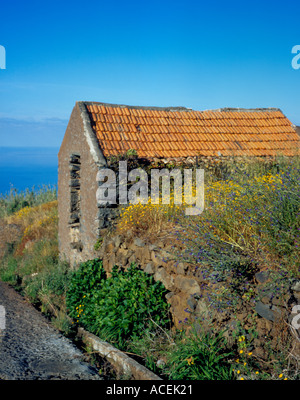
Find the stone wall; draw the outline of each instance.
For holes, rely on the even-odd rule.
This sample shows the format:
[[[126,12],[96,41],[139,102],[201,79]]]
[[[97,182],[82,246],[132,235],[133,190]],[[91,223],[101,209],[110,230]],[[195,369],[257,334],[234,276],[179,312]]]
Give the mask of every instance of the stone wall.
[[[58,230],[59,238],[59,250],[61,259],[67,259],[72,266],[95,256],[94,245],[98,237],[99,229],[98,211],[96,199],[96,193],[97,187],[96,176],[99,168],[94,161],[84,133],[84,127],[82,117],[82,112],[77,104],[73,110],[67,128],[58,156],[58,202],[59,224]]]
[[[194,304],[194,298],[201,295],[200,282],[198,278],[192,275],[191,270],[187,264],[179,263],[172,259],[172,243],[167,243],[161,240],[150,242],[137,237],[133,237],[130,231],[125,234],[105,235],[103,231],[103,240],[98,251],[98,257],[102,259],[104,268],[109,274],[115,264],[121,267],[128,268],[131,263],[135,263],[143,269],[147,273],[153,275],[156,281],[161,281],[169,292],[166,297],[171,306],[171,312],[173,316],[175,325],[180,328],[180,323],[190,316],[185,310],[189,304]]]
[[[126,269],[132,263],[136,263],[145,272],[154,276],[155,281],[161,281],[168,291],[166,298],[170,306],[170,310],[175,327],[182,329],[189,329],[189,322],[195,322],[196,328],[212,329],[212,324],[224,330],[228,340],[232,340],[232,334],[240,323],[248,331],[252,331],[255,323],[258,335],[254,342],[254,353],[262,357],[265,340],[265,335],[271,334],[275,341],[281,326],[286,327],[287,322],[291,322],[292,315],[291,311],[293,306],[299,302],[300,294],[300,281],[284,292],[279,292],[274,296],[264,289],[270,278],[267,271],[260,271],[255,274],[253,283],[255,292],[259,298],[254,305],[240,300],[234,309],[217,309],[209,300],[211,295],[222,290],[223,282],[217,282],[213,284],[205,279],[201,269],[197,269],[195,265],[182,262],[178,262],[178,257],[174,256],[176,251],[181,251],[180,244],[176,245],[174,239],[165,240],[158,238],[144,239],[133,236],[130,230],[124,234],[110,232],[106,234],[103,230],[101,243],[96,255],[103,260],[103,267],[109,274],[115,264]],[[300,338],[300,328],[298,333]]]

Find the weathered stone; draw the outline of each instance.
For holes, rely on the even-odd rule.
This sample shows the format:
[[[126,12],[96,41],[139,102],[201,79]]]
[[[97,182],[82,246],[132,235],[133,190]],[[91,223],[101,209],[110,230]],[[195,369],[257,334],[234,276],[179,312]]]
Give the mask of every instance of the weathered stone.
[[[165,268],[161,267],[160,269],[159,267],[154,276],[154,280],[162,282],[164,286],[167,290],[171,290],[173,288],[174,284],[174,278],[166,272]]]
[[[176,270],[176,273],[182,275],[186,274],[185,273],[185,267],[183,263],[181,262],[179,263],[175,266]]]
[[[78,224],[79,226],[79,222],[80,220],[78,215],[76,216],[72,215],[74,216],[71,216],[68,222],[70,226],[71,225]]]
[[[80,161],[80,154],[75,154],[75,153],[71,155],[70,158],[70,164],[78,164],[82,163]]]
[[[150,261],[151,257],[149,249],[145,246],[146,247],[137,247],[135,253],[137,259],[140,260],[141,264],[143,264],[148,261]]]
[[[80,185],[80,180],[78,179],[71,179],[69,185],[70,187],[75,188],[73,187],[78,187],[79,189]]]
[[[126,266],[128,262],[128,250],[120,248],[119,248],[116,253],[116,264],[120,266]]]
[[[173,295],[174,297],[175,293],[174,292],[170,292],[166,294],[165,297],[168,301]]]
[[[102,258],[102,261],[103,267],[105,271],[108,271],[108,258],[107,254],[104,254]]]
[[[190,314],[185,311],[185,310],[187,306],[187,295],[186,295],[182,293],[180,294],[176,294],[169,298],[168,302],[170,303],[170,310],[174,318],[174,323],[177,328],[181,328],[184,321],[190,317]]]
[[[72,242],[70,243],[71,249],[74,249],[80,252],[82,251],[83,247],[82,243],[80,242]]]
[[[141,239],[139,238],[135,238],[133,243],[134,243],[135,246],[141,247],[145,246],[145,242]]]
[[[255,276],[256,280],[260,283],[266,283],[264,282],[268,281],[269,277],[269,272],[267,271],[261,271],[255,274]]]
[[[152,244],[151,243],[148,247],[150,251],[155,250],[156,250],[156,251],[160,249],[156,246],[158,245]]]
[[[177,275],[174,281],[175,286],[179,289],[179,290],[184,292],[189,295],[196,294],[194,293],[200,292],[200,287],[198,283],[195,279],[187,277],[181,275]]]
[[[171,253],[168,252],[164,250],[161,250],[159,253],[160,256],[163,260],[165,262],[173,258],[171,254]]]
[[[295,290],[294,294],[294,298],[295,296],[296,301],[300,303],[300,292],[296,292]]]
[[[155,273],[155,269],[152,262],[149,262],[144,269],[144,273],[145,272],[149,274],[153,274]]]
[[[294,283],[292,287],[290,288],[295,292],[300,292],[300,281],[299,281],[295,283]]]
[[[116,236],[112,238],[112,242],[113,242],[116,249],[118,249],[121,243],[121,239],[119,235]]]
[[[272,322],[279,318],[282,313],[280,309],[277,307],[273,305],[267,304],[263,304],[263,303],[259,301],[256,303],[255,310],[258,315]]]
[[[75,172],[80,170],[81,166],[79,165],[70,164],[69,167],[69,169],[71,172]]]
[[[71,192],[70,198],[71,200],[71,204],[72,206],[77,204],[79,201],[79,191],[76,190],[76,191]]]
[[[134,253],[129,257],[128,262],[129,264],[136,263],[137,259],[135,254]]]
[[[115,253],[112,253],[109,258],[108,263],[108,271],[111,272],[113,268],[116,264],[116,260]]]
[[[114,243],[111,241],[107,243],[105,247],[105,252],[108,253],[112,252],[115,248]]]
[[[154,264],[158,266],[164,266],[165,264],[161,258],[159,257],[158,253],[156,253],[153,251],[151,251],[151,259]]]
[[[187,301],[187,303],[191,310],[193,311],[195,310],[197,305],[197,301],[194,296],[190,296]]]
[[[208,306],[204,300],[199,300],[197,303],[196,309],[195,311],[196,315],[200,317],[201,318],[206,318],[210,316],[211,314],[211,312]]]

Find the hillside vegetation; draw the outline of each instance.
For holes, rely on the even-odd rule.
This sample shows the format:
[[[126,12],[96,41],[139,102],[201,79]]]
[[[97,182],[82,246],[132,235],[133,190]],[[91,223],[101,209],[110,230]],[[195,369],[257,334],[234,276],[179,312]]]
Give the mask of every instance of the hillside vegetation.
[[[12,192],[8,195],[0,197],[0,279],[11,284],[52,320],[53,324],[67,335],[73,335],[78,325],[83,326],[121,349],[134,354],[155,372],[168,379],[299,379],[299,338],[286,321],[279,321],[276,343],[268,337],[267,330],[264,345],[264,356],[252,356],[258,329],[255,312],[244,324],[238,323],[230,339],[217,326],[212,326],[210,332],[192,329],[186,336],[186,326],[179,330],[173,329],[166,302],[163,298],[164,288],[158,287],[150,293],[149,289],[150,279],[134,265],[128,275],[116,267],[111,277],[105,276],[100,259],[83,263],[76,272],[71,271],[68,264],[60,261],[58,255],[57,224],[58,220],[56,190],[52,188],[44,188],[38,192],[28,190],[24,193]],[[185,218],[184,206],[146,204],[130,205],[122,210],[116,229],[122,232],[131,229],[137,237],[155,234],[166,227],[176,232],[178,242],[184,245],[185,250],[175,255],[177,262],[184,261],[194,265],[197,272],[203,274],[212,289],[209,304],[217,309],[225,309],[234,314],[237,302],[244,302],[250,310],[254,310],[257,295],[251,282],[255,273],[267,270],[271,273],[271,288],[280,300],[285,301],[292,285],[299,281],[300,259],[299,245],[300,215],[300,159],[296,157],[292,159],[279,158],[271,163],[250,162],[215,165],[206,171],[205,194],[205,211],[199,216]],[[146,315],[142,299],[146,299],[146,292],[150,294],[148,300],[153,310],[152,323]],[[155,309],[155,299],[159,296],[159,308]],[[82,283],[88,275],[88,282]],[[138,294],[133,298],[134,289]]]

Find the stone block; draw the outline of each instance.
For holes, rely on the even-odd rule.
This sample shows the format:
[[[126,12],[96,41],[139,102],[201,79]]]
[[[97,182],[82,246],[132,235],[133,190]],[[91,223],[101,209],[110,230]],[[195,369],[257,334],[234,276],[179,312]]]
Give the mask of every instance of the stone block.
[[[105,247],[105,252],[107,253],[111,253],[115,248],[115,246],[113,242],[111,241],[107,243]]]
[[[176,294],[170,297],[168,301],[170,305],[170,311],[173,316],[174,321],[175,325],[177,328],[181,328],[184,322],[188,320],[190,316],[190,314],[185,311],[187,307],[187,297],[185,294],[181,293],[182,294]]]
[[[116,264],[123,267],[127,265],[128,261],[128,250],[120,248],[119,248],[116,253]]]
[[[200,287],[198,283],[195,279],[187,277],[182,275],[177,275],[174,281],[175,286],[181,291],[187,294],[188,295],[192,295],[200,292]]]
[[[282,313],[280,309],[277,307],[273,305],[269,304],[263,304],[263,303],[259,301],[256,303],[255,310],[258,315],[268,320],[273,322],[277,319],[279,318]]]
[[[155,272],[155,268],[152,262],[149,262],[144,269],[144,272],[150,274],[154,274]]]
[[[162,268],[158,268],[158,269],[154,275],[154,279],[157,281],[163,282],[162,283],[167,290],[172,290],[172,289],[174,286],[174,278],[166,272],[165,268],[161,267]]]
[[[146,262],[151,260],[151,257],[149,249],[145,246],[146,247],[140,247],[136,248],[135,253],[136,257],[141,263],[142,264],[146,263]]]

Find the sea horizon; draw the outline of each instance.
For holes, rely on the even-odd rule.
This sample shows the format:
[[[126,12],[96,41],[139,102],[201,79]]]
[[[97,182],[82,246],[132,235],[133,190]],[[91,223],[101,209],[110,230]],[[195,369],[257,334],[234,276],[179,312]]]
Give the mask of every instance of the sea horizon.
[[[12,190],[23,191],[27,189],[32,190],[39,190],[40,187],[46,186],[57,187],[58,171],[58,147],[24,147],[0,146],[0,195],[4,196]]]

